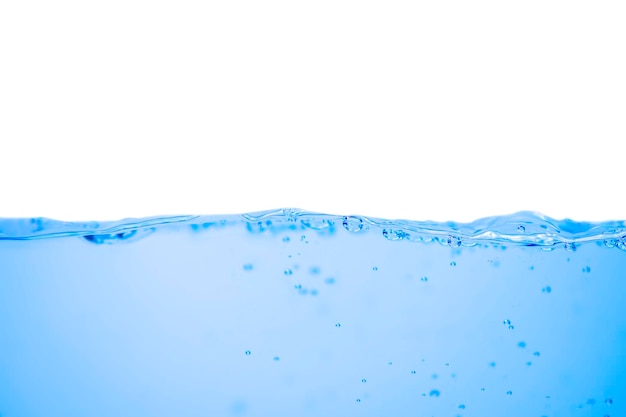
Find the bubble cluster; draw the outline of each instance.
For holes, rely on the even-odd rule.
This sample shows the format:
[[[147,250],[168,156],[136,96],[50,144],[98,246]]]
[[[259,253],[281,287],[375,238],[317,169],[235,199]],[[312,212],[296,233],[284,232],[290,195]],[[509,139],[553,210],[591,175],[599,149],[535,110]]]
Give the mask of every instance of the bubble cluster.
[[[401,230],[385,229],[383,229],[382,233],[384,237],[388,240],[393,241],[400,240],[404,239],[408,237],[407,233]]]

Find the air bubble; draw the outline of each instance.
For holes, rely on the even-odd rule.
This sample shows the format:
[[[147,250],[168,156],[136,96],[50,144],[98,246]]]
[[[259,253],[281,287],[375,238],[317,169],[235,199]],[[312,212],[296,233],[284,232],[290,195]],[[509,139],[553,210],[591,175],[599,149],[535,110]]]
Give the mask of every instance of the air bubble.
[[[361,381],[362,383],[366,383],[367,381],[364,377]]]
[[[411,374],[415,375],[417,373],[415,372],[417,371],[413,370],[412,369]]]
[[[464,409],[467,407],[463,404],[461,404],[457,407],[460,409]]]
[[[251,355],[251,351],[250,350],[246,350],[245,353],[246,356],[250,356]]]
[[[455,266],[458,264],[454,261],[452,261],[451,263],[450,261],[450,266]]]
[[[428,278],[426,277],[422,277],[420,280],[423,282],[427,282],[428,280]]]
[[[284,271],[284,275],[285,275],[289,276],[293,274],[293,271],[290,269],[288,269]]]
[[[456,236],[450,235],[449,237],[448,235],[447,244],[451,247],[459,247],[462,245],[462,241],[461,238]]]
[[[609,248],[614,248],[617,244],[617,240],[613,239],[608,239],[603,241],[604,245]]]
[[[566,242],[565,245],[565,249],[568,251],[572,252],[576,251],[576,244],[573,242]]]
[[[243,269],[247,271],[249,271],[253,269],[253,265],[251,264],[245,264],[244,266],[243,264]]]
[[[290,237],[288,236],[284,236],[286,237],[283,237],[282,241],[285,242],[285,243],[290,241]]]
[[[613,403],[613,400],[610,398],[608,398],[605,400],[605,404],[610,405],[614,404]]]
[[[547,293],[551,293],[551,287],[549,286],[545,286],[547,287],[542,288],[542,292]]]
[[[619,240],[616,241],[616,247],[623,251],[626,251],[626,236],[624,236],[619,239]]]
[[[590,273],[591,269],[589,266],[584,266],[586,267],[582,268],[582,272],[585,273]]]
[[[518,232],[523,233],[525,233],[526,229],[523,225],[521,225],[517,227]]]
[[[440,395],[440,391],[436,389],[434,389],[430,391],[429,395],[432,397],[439,397]]]
[[[525,348],[526,347],[526,343],[523,341],[519,341],[521,342],[518,342],[517,346],[521,348]]]
[[[324,281],[326,284],[331,285],[335,283],[335,279],[333,277],[329,277],[324,280]]]
[[[274,356],[273,359],[274,361],[278,361],[281,359],[277,356]]]
[[[512,390],[511,392],[510,390],[506,392],[506,395],[512,395]]]
[[[378,269],[378,267],[373,267],[372,269],[373,271],[377,271]]]
[[[347,217],[343,217],[343,221],[342,223],[344,227],[347,231],[355,233],[363,230],[365,226],[363,221],[361,218],[354,216],[345,216]]]
[[[540,352],[537,351],[533,353],[534,356],[539,357],[540,356]]]
[[[361,399],[357,398],[356,401],[358,403],[362,402],[361,401]]]
[[[385,229],[384,228],[382,233],[385,238],[391,241],[401,240],[407,238],[408,234],[401,230]]]
[[[337,322],[335,325],[335,327],[339,328],[340,326],[341,328],[341,323]]]
[[[490,362],[489,365],[491,367],[495,367],[496,365],[496,363],[494,362]]]

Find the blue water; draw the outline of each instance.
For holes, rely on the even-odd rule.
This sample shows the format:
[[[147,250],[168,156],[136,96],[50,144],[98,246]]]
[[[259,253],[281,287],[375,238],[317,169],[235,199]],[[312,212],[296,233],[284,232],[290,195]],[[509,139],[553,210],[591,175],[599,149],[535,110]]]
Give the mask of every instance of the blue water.
[[[594,223],[559,221],[530,212],[484,219],[468,224],[402,221],[328,215],[285,209],[253,214],[221,216],[181,216],[98,223],[70,223],[44,219],[0,219],[0,416],[468,416],[626,416],[626,222]]]

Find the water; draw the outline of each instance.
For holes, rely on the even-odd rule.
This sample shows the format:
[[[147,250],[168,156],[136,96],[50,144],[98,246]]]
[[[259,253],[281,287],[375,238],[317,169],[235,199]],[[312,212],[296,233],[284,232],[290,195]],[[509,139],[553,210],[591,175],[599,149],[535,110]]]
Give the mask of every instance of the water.
[[[558,221],[529,212],[481,220],[470,224],[416,222],[324,215],[288,209],[238,216],[183,216],[100,223],[66,223],[45,219],[0,220],[0,416],[426,416],[625,416],[626,412],[626,228],[625,222],[589,223]]]

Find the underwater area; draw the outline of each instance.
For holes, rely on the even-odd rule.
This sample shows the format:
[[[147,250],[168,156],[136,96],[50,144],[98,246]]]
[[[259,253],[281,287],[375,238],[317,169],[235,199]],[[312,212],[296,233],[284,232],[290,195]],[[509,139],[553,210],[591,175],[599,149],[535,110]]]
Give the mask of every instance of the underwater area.
[[[376,416],[489,417],[626,416],[626,221],[587,223],[553,219],[531,211],[482,219],[470,223],[405,221],[313,213],[295,209],[280,209],[259,213],[217,216],[170,216],[107,222],[70,223],[46,219],[0,219],[0,417],[46,416]]]

